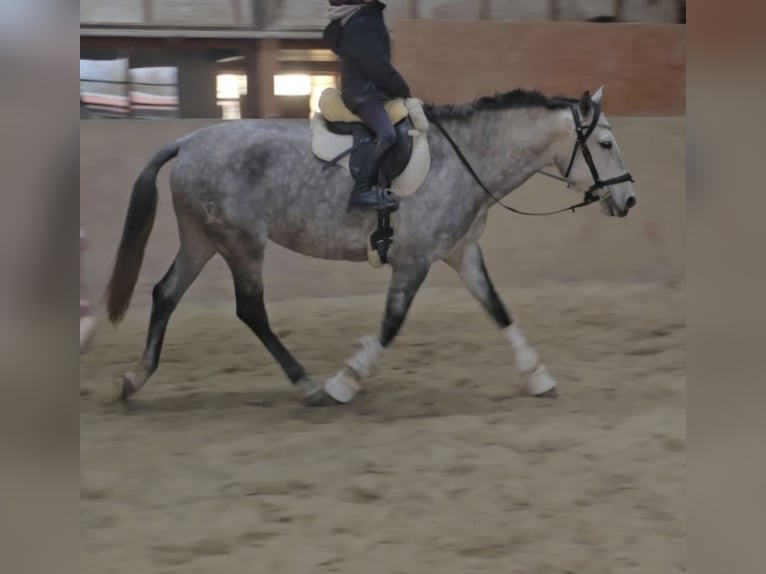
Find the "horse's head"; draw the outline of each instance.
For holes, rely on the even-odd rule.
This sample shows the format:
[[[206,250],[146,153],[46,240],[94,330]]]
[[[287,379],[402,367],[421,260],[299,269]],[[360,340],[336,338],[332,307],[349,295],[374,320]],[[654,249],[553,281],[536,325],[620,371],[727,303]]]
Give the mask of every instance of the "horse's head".
[[[573,188],[586,195],[586,200],[600,201],[603,213],[612,216],[625,217],[637,203],[632,184],[632,179],[625,167],[618,143],[607,120],[601,109],[603,85],[592,96],[586,91],[577,102],[571,103],[571,118],[568,129],[567,146],[563,146],[556,163]],[[574,144],[571,136],[572,120],[574,121]]]

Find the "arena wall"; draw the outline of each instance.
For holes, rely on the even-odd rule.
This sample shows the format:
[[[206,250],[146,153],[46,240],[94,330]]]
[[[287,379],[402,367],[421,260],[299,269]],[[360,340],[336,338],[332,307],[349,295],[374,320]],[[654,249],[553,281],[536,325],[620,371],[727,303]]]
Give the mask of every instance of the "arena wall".
[[[686,50],[685,29],[684,25],[562,22],[523,22],[402,20],[396,23],[393,49],[396,66],[408,80],[415,94],[423,100],[441,103],[472,100],[476,97],[518,87],[539,89],[547,94],[578,96],[585,90],[595,90],[602,84],[606,85],[605,111],[612,115],[639,116],[681,116],[685,114]]]

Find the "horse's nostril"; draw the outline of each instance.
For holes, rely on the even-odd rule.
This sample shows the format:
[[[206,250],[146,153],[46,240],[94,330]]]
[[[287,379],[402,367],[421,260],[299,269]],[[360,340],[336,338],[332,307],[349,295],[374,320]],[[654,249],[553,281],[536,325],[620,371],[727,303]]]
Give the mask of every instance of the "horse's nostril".
[[[637,201],[635,197],[629,197],[625,205],[626,209],[630,209],[634,207],[636,205]]]

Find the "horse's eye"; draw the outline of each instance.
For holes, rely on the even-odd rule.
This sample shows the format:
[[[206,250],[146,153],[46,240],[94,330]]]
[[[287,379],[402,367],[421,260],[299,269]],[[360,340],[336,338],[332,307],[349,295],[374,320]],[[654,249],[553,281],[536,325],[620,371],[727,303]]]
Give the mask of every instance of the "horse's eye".
[[[604,149],[608,150],[612,149],[613,145],[611,141],[607,140],[605,141],[599,142],[599,145]]]

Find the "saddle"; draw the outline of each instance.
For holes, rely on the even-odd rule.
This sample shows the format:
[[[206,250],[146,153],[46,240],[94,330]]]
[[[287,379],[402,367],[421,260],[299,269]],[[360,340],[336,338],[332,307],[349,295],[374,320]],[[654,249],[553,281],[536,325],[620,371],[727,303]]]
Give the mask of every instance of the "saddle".
[[[410,195],[420,187],[430,168],[430,154],[427,136],[429,124],[419,99],[394,99],[385,103],[385,108],[394,126],[397,137],[396,142],[388,152],[381,167],[382,182],[381,199],[387,192],[399,197]],[[319,111],[311,116],[312,153],[325,163],[324,169],[339,165],[353,178],[361,161],[357,151],[376,137],[361,119],[350,111],[343,102],[341,92],[333,88],[327,88],[321,93],[318,105]],[[367,245],[368,262],[377,269],[388,262],[388,252],[394,236],[390,216],[398,207],[390,208],[381,204],[377,216],[377,226],[370,236]]]
[[[363,120],[348,109],[343,101],[341,92],[335,88],[326,88],[320,95],[318,102],[319,109],[323,116],[328,122],[344,124],[363,123]],[[397,124],[402,120],[409,116],[409,110],[403,98],[386,101],[384,106],[393,124]]]
[[[387,187],[394,194],[401,197],[414,193],[422,183],[430,168],[430,156],[426,134],[429,125],[422,108],[422,102],[416,99],[396,99],[386,102],[385,107],[394,126],[397,136],[396,142],[387,155],[381,170]],[[352,113],[345,105],[340,91],[334,88],[327,88],[321,93],[318,104],[319,111],[311,117],[312,151],[315,156],[326,163],[325,169],[337,164],[350,174],[355,173],[359,160],[356,151],[367,142],[374,139],[374,134],[359,117]]]

